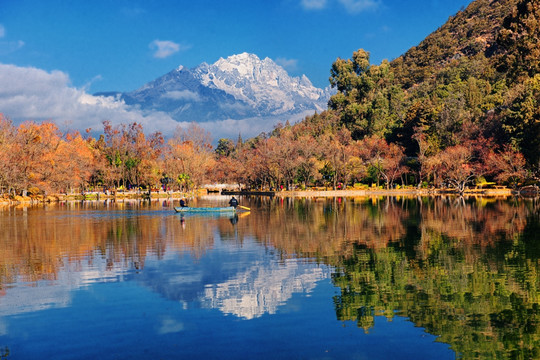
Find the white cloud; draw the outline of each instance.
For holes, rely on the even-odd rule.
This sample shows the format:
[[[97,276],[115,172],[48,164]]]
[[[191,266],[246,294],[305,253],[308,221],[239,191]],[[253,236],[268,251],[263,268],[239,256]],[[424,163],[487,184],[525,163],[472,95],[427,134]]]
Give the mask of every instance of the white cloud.
[[[24,46],[25,44],[23,40],[13,41],[1,40],[0,43],[0,55],[6,55],[14,52],[18,50]],[[4,39],[6,36],[6,32],[5,28],[1,23],[0,26],[0,39]]]
[[[298,60],[296,59],[276,58],[275,62],[279,65],[281,66],[285,69],[289,71],[296,71],[298,67]]]
[[[367,10],[371,10],[375,9],[380,6],[380,0],[338,0],[346,9],[349,13],[358,13]]]
[[[180,44],[175,43],[171,41],[165,40],[164,41],[156,39],[150,43],[149,47],[155,51],[153,56],[156,58],[165,58],[170,56],[179,51],[180,51]]]
[[[12,53],[20,49],[25,45],[24,41],[20,40],[16,41],[0,41],[0,55],[4,55]]]
[[[166,136],[178,123],[162,112],[145,113],[127,105],[122,101],[118,101],[110,97],[103,97],[90,95],[83,90],[72,87],[68,75],[60,71],[47,72],[41,69],[11,65],[0,64],[0,112],[12,119],[17,123],[28,120],[39,121],[50,120],[54,122],[63,130],[83,130],[90,127],[95,131],[102,131],[102,121],[109,120],[112,124],[129,123],[136,122],[142,124],[146,132],[162,131]]]
[[[162,95],[163,99],[164,98],[175,100],[182,100],[196,102],[201,101],[201,100],[198,94],[190,91],[188,90],[183,90],[181,91],[170,91]]]
[[[372,10],[380,6],[382,0],[337,0],[341,5],[345,7],[346,11],[352,14],[359,13],[366,10]],[[300,4],[304,9],[309,10],[320,10],[324,9],[328,6],[329,0],[301,0]]]
[[[310,10],[317,10],[322,9],[326,6],[327,2],[327,0],[301,0],[301,4],[303,8]]]
[[[88,128],[100,133],[103,129],[102,121],[109,120],[113,125],[136,122],[141,124],[147,133],[159,131],[168,136],[173,134],[177,126],[186,127],[191,123],[192,119],[184,121],[176,121],[165,113],[156,111],[146,112],[127,104],[112,97],[94,96],[81,89],[71,86],[69,76],[61,71],[48,72],[41,69],[0,64],[0,112],[10,118],[17,124],[27,120],[39,122],[44,121],[52,121],[57,124],[62,131],[71,130],[83,131]],[[307,111],[294,117],[276,117],[271,119],[249,118],[238,120],[228,120],[199,122],[200,126],[209,131],[214,139],[225,138],[236,138],[240,132],[244,138],[248,138],[272,130],[273,125],[288,120],[293,123],[314,112]],[[186,98],[197,99],[196,94],[185,91],[174,91],[165,95],[174,98]],[[242,107],[242,104],[231,104],[230,106]]]
[[[99,81],[103,80],[103,79],[102,75],[98,74],[91,79],[83,86],[83,90],[88,91],[95,82],[99,82]]]
[[[222,138],[236,139],[240,133],[244,139],[256,136],[264,132],[267,133],[273,130],[274,126],[280,123],[284,123],[288,120],[292,124],[302,120],[307,116],[313,115],[314,111],[305,111],[303,112],[292,116],[282,117],[278,116],[271,118],[262,118],[258,117],[241,119],[231,119],[212,121],[208,121],[197,123],[203,128],[211,133],[214,140]],[[187,122],[181,124],[182,128],[190,124],[189,123]]]
[[[218,104],[219,108],[224,110],[227,111],[231,111],[239,113],[243,113],[241,112],[248,113],[251,109],[251,108],[248,104],[240,102],[236,102],[234,103],[228,103]]]

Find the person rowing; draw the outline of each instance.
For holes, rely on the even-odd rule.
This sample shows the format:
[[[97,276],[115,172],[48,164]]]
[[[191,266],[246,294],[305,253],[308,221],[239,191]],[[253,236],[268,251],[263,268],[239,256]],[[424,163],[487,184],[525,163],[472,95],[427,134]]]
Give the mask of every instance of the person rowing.
[[[235,208],[235,210],[238,205],[239,204],[237,199],[234,196],[230,199],[229,204],[229,205]]]

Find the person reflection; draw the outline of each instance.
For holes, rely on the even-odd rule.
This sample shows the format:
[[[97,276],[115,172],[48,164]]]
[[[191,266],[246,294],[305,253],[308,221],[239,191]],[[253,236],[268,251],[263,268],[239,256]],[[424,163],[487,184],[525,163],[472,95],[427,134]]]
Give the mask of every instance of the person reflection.
[[[238,216],[236,213],[234,216],[229,219],[232,225],[233,225],[237,224],[238,220]]]

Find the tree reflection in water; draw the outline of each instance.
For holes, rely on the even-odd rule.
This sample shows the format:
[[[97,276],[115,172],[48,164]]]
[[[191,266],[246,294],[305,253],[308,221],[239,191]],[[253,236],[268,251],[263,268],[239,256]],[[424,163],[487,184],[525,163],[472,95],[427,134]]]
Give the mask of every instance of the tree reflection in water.
[[[376,316],[404,316],[452,346],[460,358],[508,358],[527,359],[540,357],[540,282],[539,278],[540,256],[540,206],[537,200],[530,200],[438,197],[434,198],[341,198],[319,199],[264,198],[244,199],[244,203],[253,209],[252,213],[234,218],[180,218],[157,206],[139,204],[75,204],[24,208],[0,208],[0,282],[2,290],[17,281],[55,280],[62,269],[73,269],[106,258],[107,270],[142,270],[149,254],[161,259],[170,251],[188,252],[196,260],[215,246],[216,238],[239,247],[249,238],[272,251],[284,260],[295,257],[329,265],[333,268],[332,281],[341,290],[333,298],[337,319],[341,321],[356,321],[359,327],[369,332]]]
[[[352,252],[334,259],[333,265],[339,270],[333,275],[333,282],[342,289],[334,299],[338,320],[355,320],[366,332],[373,326],[374,316],[381,315],[391,319],[394,315],[406,316],[415,324],[440,337],[440,341],[450,344],[461,358],[512,358],[527,359],[538,358],[540,346],[539,269],[538,233],[539,227],[539,208],[537,203],[468,201],[467,202],[425,200],[409,207],[406,202],[396,203],[389,206],[404,205],[409,211],[398,227],[407,228],[398,241],[381,237],[378,246],[360,236],[353,246]],[[385,213],[391,216],[392,210]]]
[[[395,316],[406,316],[416,325],[439,337],[440,341],[450,344],[461,358],[507,358],[530,359],[540,357],[540,280],[538,276],[540,263],[540,207],[537,200],[500,200],[480,198],[423,198],[401,199],[385,198],[314,200],[279,200],[271,203],[265,227],[255,228],[258,237],[287,256],[312,257],[334,267],[333,282],[342,290],[334,299],[337,318],[342,321],[353,320],[367,333],[374,324],[374,316],[384,316],[390,320]]]

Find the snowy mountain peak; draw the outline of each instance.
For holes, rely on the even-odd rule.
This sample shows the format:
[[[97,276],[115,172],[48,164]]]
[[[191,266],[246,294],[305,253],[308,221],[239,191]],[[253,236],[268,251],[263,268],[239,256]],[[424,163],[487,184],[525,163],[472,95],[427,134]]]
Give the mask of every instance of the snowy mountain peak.
[[[261,112],[269,112],[273,115],[288,112],[296,108],[306,108],[306,101],[315,110],[320,110],[325,107],[327,99],[326,93],[322,90],[314,87],[304,74],[301,78],[295,77],[290,77],[286,71],[272,60],[268,58],[261,60],[257,55],[248,53],[229,56],[225,59],[221,58],[212,65],[202,64],[194,70],[195,76],[206,86],[222,90],[231,95],[236,99],[247,103],[256,108]],[[319,101],[318,106],[312,106]]]
[[[260,63],[261,61],[259,57],[257,55],[245,52],[242,52],[244,53],[229,56],[225,60],[224,58],[220,58],[215,64],[216,65],[219,63],[223,62],[234,63]]]
[[[201,80],[207,84],[213,83],[218,88],[228,87],[229,84],[225,85],[219,83],[219,81],[214,81],[217,76],[221,80],[232,77],[253,83],[264,83],[273,86],[277,86],[276,79],[277,76],[288,76],[283,68],[274,63],[271,59],[267,58],[262,61],[254,54],[242,53],[243,54],[234,55],[227,58],[220,58],[217,62],[212,65],[203,64],[203,66],[197,68],[198,72],[201,76]]]
[[[181,65],[172,71],[148,83],[134,91],[122,94],[122,99],[129,105],[134,105],[146,111],[161,111],[180,122],[204,122],[232,120],[258,119],[259,122],[272,122],[298,119],[314,112],[326,109],[330,95],[329,91],[314,87],[306,76],[292,77],[270,58],[260,59],[256,54],[243,53],[220,59],[212,64],[202,63],[195,68],[189,69]]]

